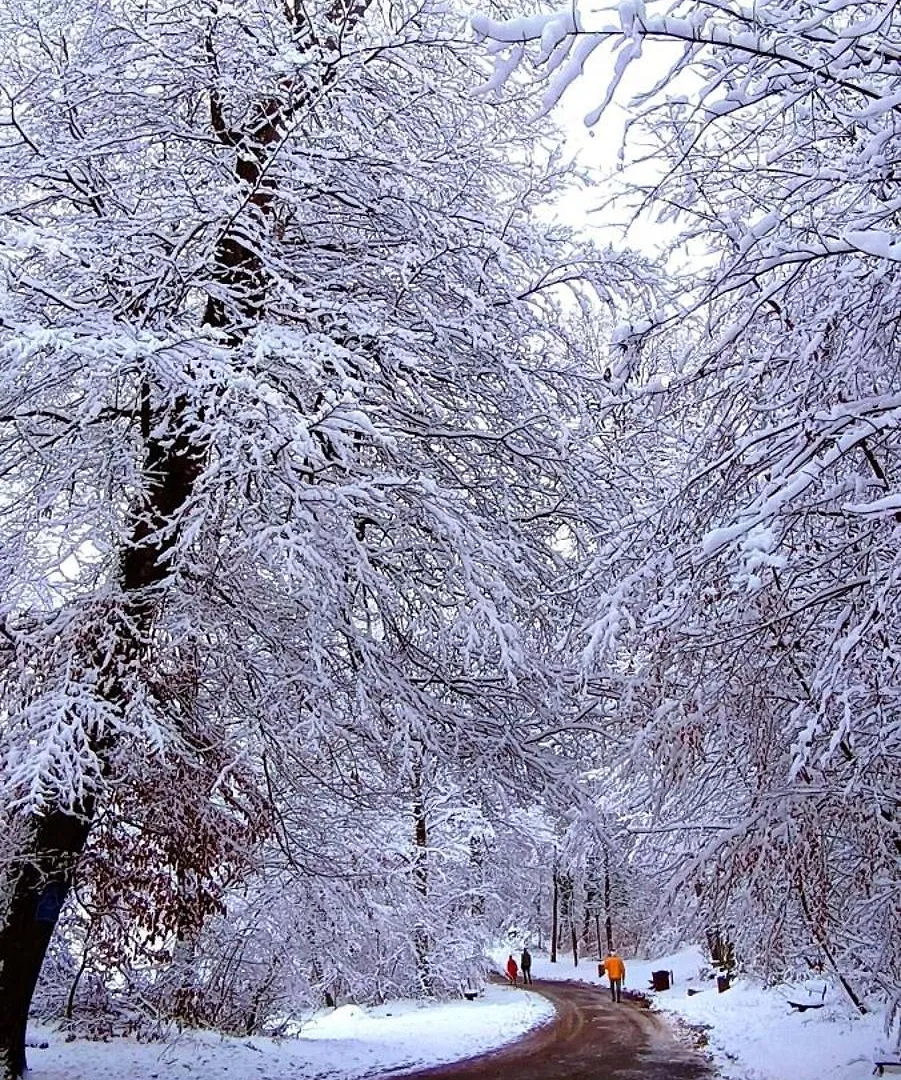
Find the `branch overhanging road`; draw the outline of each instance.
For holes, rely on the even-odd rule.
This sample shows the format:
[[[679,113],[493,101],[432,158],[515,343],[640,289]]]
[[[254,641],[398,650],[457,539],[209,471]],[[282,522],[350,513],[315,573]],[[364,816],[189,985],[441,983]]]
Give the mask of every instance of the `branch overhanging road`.
[[[512,1080],[711,1080],[710,1064],[698,1053],[677,1042],[661,1017],[629,1001],[613,1004],[605,988],[581,983],[536,980],[531,989],[547,998],[556,1008],[556,1018],[526,1034],[522,1039],[482,1056],[410,1072],[393,1069],[390,1075],[405,1080],[497,1080],[508,1077]]]

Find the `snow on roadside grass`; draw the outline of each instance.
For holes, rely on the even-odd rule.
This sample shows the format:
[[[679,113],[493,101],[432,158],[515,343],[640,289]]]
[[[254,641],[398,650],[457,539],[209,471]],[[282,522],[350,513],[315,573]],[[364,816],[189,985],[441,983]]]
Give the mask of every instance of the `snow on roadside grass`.
[[[104,1044],[79,1039],[68,1044],[58,1033],[42,1027],[29,1030],[29,1041],[48,1041],[48,1049],[29,1049],[30,1080],[167,1080],[196,1077],[205,1080],[354,1080],[388,1074],[405,1068],[445,1062],[487,1051],[519,1037],[526,1031],[553,1018],[553,1006],[536,995],[523,995],[510,988],[490,986],[478,1000],[437,1003],[398,1001],[377,1007],[344,1006],[320,1013],[305,1026],[298,1038],[276,1040],[263,1038],[224,1038],[209,1033],[189,1032],[163,1045],[117,1039]]]
[[[799,985],[765,988],[753,979],[739,977],[728,991],[718,994],[715,979],[701,977],[700,972],[711,968],[697,948],[689,948],[670,956],[644,961],[626,959],[626,987],[648,994],[657,1011],[674,1015],[689,1024],[704,1028],[710,1053],[723,1077],[733,1080],[861,1080],[871,1075],[875,1060],[898,1060],[884,1031],[884,1016],[880,1013],[859,1017],[830,985],[822,1008],[801,1013],[792,1011],[788,1001],[819,1002],[824,982],[818,978]],[[572,979],[607,986],[597,974],[597,960],[584,958],[575,969],[566,955],[554,966],[544,957],[533,957],[533,978]],[[667,992],[650,992],[651,971],[672,971],[673,985]]]

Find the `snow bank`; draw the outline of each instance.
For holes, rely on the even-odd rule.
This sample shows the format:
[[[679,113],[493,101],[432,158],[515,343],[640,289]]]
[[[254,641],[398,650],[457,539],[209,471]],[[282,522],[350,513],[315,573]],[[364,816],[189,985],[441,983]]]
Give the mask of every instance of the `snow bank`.
[[[545,999],[509,988],[491,986],[478,1000],[435,1003],[402,1000],[377,1007],[348,1006],[315,1015],[296,1038],[277,1040],[260,1038],[240,1039],[225,1038],[206,1033],[190,1032],[165,1045],[139,1043],[125,1038],[97,1044],[80,1039],[67,1044],[59,1034],[47,1029],[30,1030],[29,1041],[48,1041],[47,1049],[29,1049],[30,1080],[169,1080],[194,1077],[211,1080],[350,1080],[417,1066],[442,1063],[484,1052],[521,1037],[526,1031],[553,1018],[553,1008]]]
[[[738,1080],[855,1080],[871,1074],[873,1061],[890,1058],[881,1015],[858,1016],[843,999],[836,999],[836,991],[829,985],[823,1008],[800,1013],[791,1009],[789,1002],[820,1002],[824,981],[816,978],[800,985],[765,988],[754,980],[739,978],[727,992],[718,994],[715,981],[698,977],[701,970],[709,967],[698,950],[692,949],[652,962],[636,962],[631,965],[634,987],[648,986],[651,971],[660,969],[673,970],[675,982],[670,991],[653,994],[655,1007],[706,1029],[709,1047],[724,1076]]]

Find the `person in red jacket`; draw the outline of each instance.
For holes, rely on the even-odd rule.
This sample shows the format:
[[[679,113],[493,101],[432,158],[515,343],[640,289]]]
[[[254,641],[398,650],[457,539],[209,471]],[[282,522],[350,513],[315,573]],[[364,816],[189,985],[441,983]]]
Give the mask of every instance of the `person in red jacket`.
[[[609,979],[612,1000],[616,1003],[621,1002],[622,987],[625,974],[625,965],[623,961],[617,954],[615,950],[611,950],[603,962],[604,968]]]
[[[518,968],[517,963],[512,954],[509,954],[506,966],[506,971],[511,984],[515,985],[517,982]]]

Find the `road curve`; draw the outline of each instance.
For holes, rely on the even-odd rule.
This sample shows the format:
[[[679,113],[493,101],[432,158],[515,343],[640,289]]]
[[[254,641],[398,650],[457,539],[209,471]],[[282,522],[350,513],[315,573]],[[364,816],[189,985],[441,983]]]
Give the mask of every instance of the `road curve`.
[[[557,1012],[556,1019],[531,1032],[518,1041],[489,1054],[452,1063],[403,1074],[404,1080],[498,1080],[503,1076],[515,1080],[710,1080],[710,1067],[699,1054],[678,1043],[660,1017],[632,1003],[613,1004],[604,989],[580,983],[536,980],[532,989],[550,1000]]]

